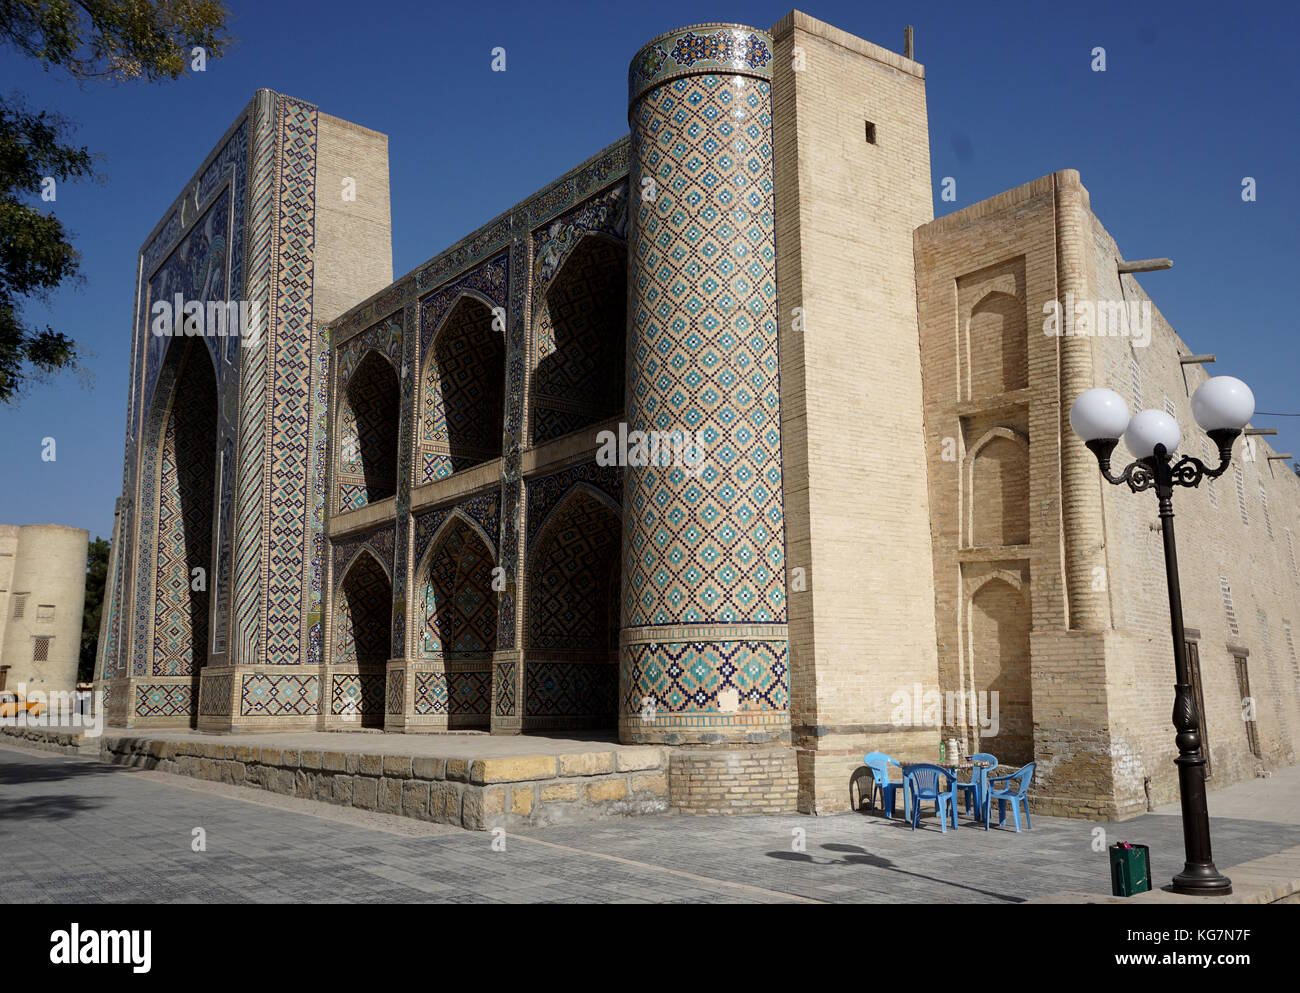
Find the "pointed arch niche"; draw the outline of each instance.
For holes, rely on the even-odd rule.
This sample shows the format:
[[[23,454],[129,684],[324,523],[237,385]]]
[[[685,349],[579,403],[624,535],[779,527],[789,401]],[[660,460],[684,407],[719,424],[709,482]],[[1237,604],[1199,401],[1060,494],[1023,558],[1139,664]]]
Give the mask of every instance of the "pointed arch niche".
[[[491,662],[497,643],[497,613],[499,594],[492,588],[496,554],[490,538],[475,521],[455,510],[437,530],[416,572],[414,609],[416,622],[414,654],[413,717],[418,724],[454,728],[487,728],[490,722]]]

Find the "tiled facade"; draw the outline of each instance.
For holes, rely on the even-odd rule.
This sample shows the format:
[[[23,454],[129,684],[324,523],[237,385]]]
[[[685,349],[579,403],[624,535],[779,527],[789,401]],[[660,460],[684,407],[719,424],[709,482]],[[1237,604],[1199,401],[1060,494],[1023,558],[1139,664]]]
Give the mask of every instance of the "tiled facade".
[[[1148,405],[1167,398],[1190,433],[1177,337],[1161,322],[1146,352],[1040,335],[1037,306],[1059,294],[1118,294],[1110,243],[1074,175],[1062,173],[933,222],[923,66],[795,12],[768,31],[723,24],[693,25],[652,39],[630,63],[627,135],[393,283],[385,139],[286,96],[260,91],[141,249],[123,498],[119,503],[101,669],[112,722],[226,729],[382,727],[390,733],[482,729],[496,734],[617,729],[622,742],[669,745],[674,801],[682,809],[842,810],[865,750],[932,760],[942,735],[997,752],[1007,763],[1038,759],[1044,803],[1061,812],[1120,817],[1173,795],[1170,685],[1163,650],[1147,506],[1128,494],[1101,493],[1092,458],[1062,428],[1069,399],[1091,384],[1140,383]],[[1246,541],[1267,535],[1271,558],[1251,571],[1191,551],[1184,578],[1190,625],[1199,624],[1214,776],[1229,780],[1294,757],[1300,724],[1295,547],[1300,487],[1262,454],[1217,484],[1217,514]],[[178,291],[196,299],[261,301],[263,334],[249,341],[167,342],[148,333],[150,302]],[[992,742],[967,723],[900,720],[896,694],[957,689],[998,692],[1001,729]],[[597,435],[604,430],[698,437],[699,465],[600,464]],[[1257,745],[1230,719],[1245,678],[1265,697]],[[339,177],[366,176],[358,203],[336,203]],[[1151,613],[1135,616],[1124,584],[1142,587]],[[196,565],[212,572],[204,591],[182,582]]]

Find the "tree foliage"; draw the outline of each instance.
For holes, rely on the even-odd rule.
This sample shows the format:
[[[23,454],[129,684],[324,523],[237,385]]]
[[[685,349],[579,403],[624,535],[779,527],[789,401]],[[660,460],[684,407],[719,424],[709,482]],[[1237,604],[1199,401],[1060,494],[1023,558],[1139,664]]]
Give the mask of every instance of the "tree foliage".
[[[46,300],[53,289],[78,278],[80,257],[60,219],[41,208],[42,185],[94,177],[95,160],[87,148],[70,143],[71,124],[54,113],[28,109],[20,95],[0,96],[0,403],[8,403],[21,393],[26,379],[76,365],[77,349],[72,337],[50,325],[30,326],[21,313],[24,300]],[[157,80],[178,78],[185,70],[194,46],[202,46],[208,59],[219,57],[227,47],[225,6],[216,0],[0,0],[0,43],[38,61],[46,70],[61,69],[77,79]]]

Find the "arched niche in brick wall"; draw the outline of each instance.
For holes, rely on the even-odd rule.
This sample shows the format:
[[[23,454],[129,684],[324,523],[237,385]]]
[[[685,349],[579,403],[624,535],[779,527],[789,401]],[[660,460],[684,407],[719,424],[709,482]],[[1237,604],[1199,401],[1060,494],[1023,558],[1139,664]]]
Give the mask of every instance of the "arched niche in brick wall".
[[[980,712],[991,717],[996,713],[996,726],[979,732],[981,749],[993,753],[1002,764],[1019,765],[1033,760],[1033,726],[1030,640],[1031,620],[1030,606],[1019,579],[1002,570],[982,577],[970,592],[967,613],[967,643],[972,685],[977,694],[989,694],[979,702]]]
[[[968,455],[967,500],[968,514],[966,543],[968,547],[989,547],[1023,545],[1030,542],[1029,509],[1029,470],[1028,441],[1024,436],[1008,428],[998,427],[986,432],[971,449]]]
[[[979,399],[1028,387],[1028,339],[1025,306],[1021,298],[1005,292],[994,291],[986,294],[974,305],[966,324],[966,350],[968,366],[967,385],[967,399]]]

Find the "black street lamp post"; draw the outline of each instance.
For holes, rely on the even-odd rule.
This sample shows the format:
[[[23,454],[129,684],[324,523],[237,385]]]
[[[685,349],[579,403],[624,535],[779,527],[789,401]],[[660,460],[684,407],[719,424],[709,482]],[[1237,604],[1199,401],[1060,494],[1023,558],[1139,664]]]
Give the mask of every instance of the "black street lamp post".
[[[1070,423],[1096,457],[1103,477],[1113,485],[1127,485],[1133,493],[1155,488],[1163,542],[1176,677],[1173,714],[1186,859],[1184,868],[1172,881],[1173,892],[1196,895],[1226,895],[1232,892],[1231,880],[1220,873],[1213,862],[1205,785],[1205,760],[1196,700],[1192,689],[1182,610],[1172,502],[1174,486],[1197,487],[1203,478],[1217,479],[1231,463],[1233,444],[1254,412],[1254,398],[1247,386],[1230,376],[1211,378],[1199,388],[1192,402],[1194,417],[1218,447],[1219,466],[1211,468],[1189,455],[1172,462],[1172,455],[1182,438],[1177,422],[1164,411],[1144,410],[1130,418],[1123,399],[1108,389],[1091,389],[1082,394],[1071,409]],[[1110,458],[1122,435],[1137,459],[1117,475],[1111,472]]]

